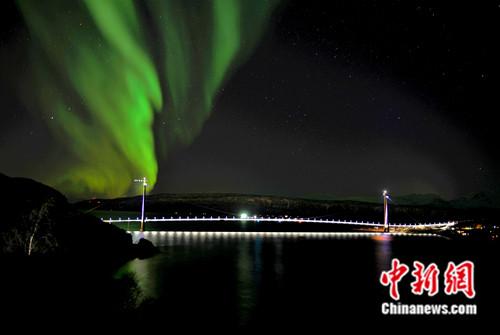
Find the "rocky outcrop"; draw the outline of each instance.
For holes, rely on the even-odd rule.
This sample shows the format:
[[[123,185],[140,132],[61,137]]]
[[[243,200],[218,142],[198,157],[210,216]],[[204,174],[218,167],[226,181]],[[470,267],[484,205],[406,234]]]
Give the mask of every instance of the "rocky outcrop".
[[[142,238],[141,238],[135,247],[136,247],[136,254],[137,258],[142,259],[148,258],[153,256],[158,253],[158,249],[154,246],[152,242],[146,239]]]
[[[0,198],[0,212],[2,216],[0,223],[0,255],[47,255],[79,257],[101,263],[122,262],[135,257],[142,248],[133,245],[131,235],[116,227],[105,223],[90,215],[84,214],[71,205],[61,193],[47,186],[32,180],[23,178],[13,178],[0,174],[0,186],[2,190]],[[150,245],[145,252],[150,255],[151,251]],[[141,251],[141,258],[145,253]]]

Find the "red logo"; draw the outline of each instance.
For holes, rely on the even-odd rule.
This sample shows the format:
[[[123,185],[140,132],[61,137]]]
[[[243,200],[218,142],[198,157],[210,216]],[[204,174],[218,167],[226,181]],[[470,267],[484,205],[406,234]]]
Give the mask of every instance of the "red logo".
[[[439,290],[439,286],[438,285],[439,281],[438,277],[440,272],[436,264],[432,262],[426,269],[423,263],[418,261],[414,261],[414,270],[411,272],[415,279],[411,284],[412,289],[412,293],[416,295],[422,295],[424,291],[427,291],[429,296],[433,296],[437,294]]]
[[[390,271],[383,271],[380,278],[380,282],[385,286],[390,286],[390,296],[395,300],[399,300],[400,297],[399,292],[398,285],[402,278],[406,275],[409,270],[408,266],[404,264],[400,264],[400,261],[396,258],[392,260],[392,267]]]
[[[449,295],[456,294],[462,292],[470,299],[474,298],[476,293],[474,287],[474,264],[470,261],[465,261],[456,266],[453,262],[449,262],[445,274],[445,293]]]
[[[450,261],[444,274],[445,292],[448,295],[457,294],[461,291],[467,298],[471,299],[475,297],[474,280],[474,264],[470,261],[465,261],[457,265]],[[439,279],[440,271],[438,267],[435,263],[430,263],[427,267],[422,263],[418,261],[413,261],[413,270],[411,273],[415,280],[411,283],[411,292],[415,295],[421,295],[426,291],[428,296],[435,296],[439,291]],[[405,264],[400,262],[398,258],[394,258],[391,263],[391,269],[387,271],[382,271],[380,278],[380,283],[385,286],[389,286],[389,292],[392,299],[396,300],[400,300],[399,287],[399,283],[409,271],[409,267]]]

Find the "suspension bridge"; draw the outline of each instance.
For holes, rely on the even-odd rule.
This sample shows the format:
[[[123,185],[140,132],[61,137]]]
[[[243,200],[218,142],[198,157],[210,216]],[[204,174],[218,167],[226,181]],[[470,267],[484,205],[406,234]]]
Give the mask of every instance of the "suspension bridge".
[[[102,221],[110,224],[117,223],[143,223],[196,222],[237,222],[276,223],[293,223],[300,224],[304,223],[329,224],[359,226],[385,228],[387,224],[391,227],[398,228],[421,229],[448,229],[457,224],[457,221],[436,222],[424,223],[385,223],[365,221],[340,220],[316,218],[301,218],[279,217],[249,216],[242,217],[232,216],[222,216],[196,217],[172,217],[168,217],[138,218],[109,218],[107,219],[101,218]]]
[[[223,216],[182,217],[166,217],[156,218],[158,217],[149,218],[145,216],[145,196],[148,184],[145,177],[133,181],[142,184],[142,198],[141,217],[124,219],[120,218],[116,219],[110,218],[107,219],[101,218],[102,221],[110,224],[117,223],[140,223],[139,231],[143,232],[146,223],[152,223],[207,222],[238,222],[243,223],[247,222],[264,223],[271,223],[320,224],[337,225],[360,226],[375,228],[383,228],[383,232],[389,232],[389,227],[412,229],[439,229],[446,230],[456,225],[458,221],[435,222],[427,223],[389,223],[388,201],[392,201],[386,189],[382,192],[383,199],[384,219],[383,223],[377,222],[327,219],[319,218],[294,218],[285,216],[283,217],[257,216],[258,215],[250,216],[243,214],[240,216]]]

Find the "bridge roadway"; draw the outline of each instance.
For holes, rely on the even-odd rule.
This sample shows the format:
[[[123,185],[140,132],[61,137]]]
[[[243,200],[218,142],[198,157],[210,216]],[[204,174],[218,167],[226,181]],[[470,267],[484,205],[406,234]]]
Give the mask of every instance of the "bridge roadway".
[[[341,220],[314,218],[300,218],[278,217],[265,217],[251,216],[243,218],[234,216],[232,217],[223,217],[219,216],[215,217],[197,217],[179,217],[145,218],[144,223],[163,222],[264,222],[287,223],[315,223],[328,224],[351,225],[371,227],[383,227],[384,223],[376,222],[343,220]],[[425,228],[444,229],[448,229],[457,224],[457,221],[448,221],[444,222],[420,223],[389,223],[390,227],[420,229]],[[140,218],[132,218],[105,219],[101,218],[102,221],[108,223],[124,223],[141,222]]]

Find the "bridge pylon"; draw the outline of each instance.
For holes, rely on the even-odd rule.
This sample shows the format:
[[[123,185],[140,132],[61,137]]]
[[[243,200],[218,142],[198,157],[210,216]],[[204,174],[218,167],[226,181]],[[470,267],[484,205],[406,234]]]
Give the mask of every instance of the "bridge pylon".
[[[386,189],[385,191],[384,189],[383,194],[384,213],[384,232],[389,232],[388,211],[388,205],[389,195]]]
[[[143,184],[142,195],[142,202],[141,215],[140,228],[140,232],[142,232],[144,231],[145,219],[145,199],[146,189],[148,185],[147,183],[147,179],[148,178],[144,177],[140,179],[135,179],[134,182],[139,182]]]

